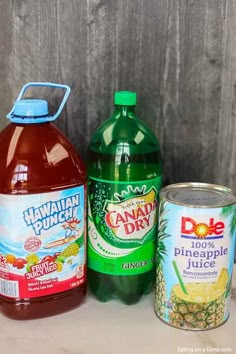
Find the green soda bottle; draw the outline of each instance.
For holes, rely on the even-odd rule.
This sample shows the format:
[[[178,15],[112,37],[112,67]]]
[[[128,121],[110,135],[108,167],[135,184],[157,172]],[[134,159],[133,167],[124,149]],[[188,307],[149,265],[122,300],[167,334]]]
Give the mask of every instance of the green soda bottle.
[[[159,145],[154,135],[136,116],[134,110],[136,103],[136,93],[127,91],[115,92],[115,110],[113,115],[99,127],[92,137],[88,147],[88,172],[89,176],[88,193],[88,280],[91,291],[100,301],[106,301],[117,298],[127,304],[136,303],[142,295],[148,293],[153,286],[155,270],[154,258],[157,228],[157,217],[158,193],[161,186],[161,161]]]

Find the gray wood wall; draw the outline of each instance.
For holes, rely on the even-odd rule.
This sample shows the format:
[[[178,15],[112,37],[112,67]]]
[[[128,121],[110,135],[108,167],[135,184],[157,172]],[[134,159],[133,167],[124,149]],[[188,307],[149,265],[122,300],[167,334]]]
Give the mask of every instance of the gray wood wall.
[[[84,157],[89,138],[99,123],[105,120],[112,113],[112,98],[115,90],[135,90],[138,95],[137,113],[154,131],[160,142],[164,163],[165,183],[181,181],[201,181],[217,183],[236,188],[236,0],[231,0],[0,0],[0,122],[1,128],[8,124],[5,115],[10,109],[22,85],[29,81],[49,81],[69,84],[72,90],[67,106],[57,123]],[[58,91],[40,91],[41,96],[48,96],[52,106],[55,108],[60,98]]]

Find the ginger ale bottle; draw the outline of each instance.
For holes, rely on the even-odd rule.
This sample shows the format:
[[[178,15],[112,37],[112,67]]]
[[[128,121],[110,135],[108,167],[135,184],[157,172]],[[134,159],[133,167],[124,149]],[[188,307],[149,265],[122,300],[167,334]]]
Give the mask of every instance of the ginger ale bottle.
[[[154,261],[157,226],[158,193],[161,185],[161,162],[159,146],[156,138],[146,125],[135,116],[136,92],[123,91],[115,93],[114,101],[115,105],[114,114],[99,127],[92,137],[88,147],[88,172],[89,176],[88,197],[88,278],[91,291],[100,301],[107,301],[116,297],[127,304],[136,303],[142,295],[148,293],[152,287],[154,280],[155,266]]]

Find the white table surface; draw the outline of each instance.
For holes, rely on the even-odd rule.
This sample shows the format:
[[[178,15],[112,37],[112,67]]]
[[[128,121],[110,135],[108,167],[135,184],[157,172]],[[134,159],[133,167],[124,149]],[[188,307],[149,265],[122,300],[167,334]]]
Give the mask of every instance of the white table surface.
[[[89,296],[84,304],[80,307],[64,314],[44,319],[27,321],[15,321],[7,318],[0,314],[0,354],[127,354],[164,354],[187,353],[231,353],[236,354],[236,269],[234,270],[231,308],[231,314],[229,319],[223,326],[207,331],[197,331],[193,332],[175,329],[161,322],[153,312],[153,294],[147,295],[137,305],[127,306],[115,301],[105,303],[101,303]]]

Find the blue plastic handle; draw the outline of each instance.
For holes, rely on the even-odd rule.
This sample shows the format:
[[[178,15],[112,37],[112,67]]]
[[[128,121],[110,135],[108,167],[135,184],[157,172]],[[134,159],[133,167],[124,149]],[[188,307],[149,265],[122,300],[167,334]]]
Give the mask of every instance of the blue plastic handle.
[[[70,87],[66,85],[61,84],[57,84],[49,82],[31,82],[26,84],[22,87],[22,88],[16,100],[17,101],[19,101],[22,97],[28,88],[34,86],[40,86],[49,87],[60,88],[65,90],[65,94],[57,111],[53,116],[49,116],[47,120],[48,121],[55,121],[62,111],[63,108],[66,102],[71,91]],[[15,104],[14,103],[12,110],[7,114],[7,118],[11,118],[14,111]]]

